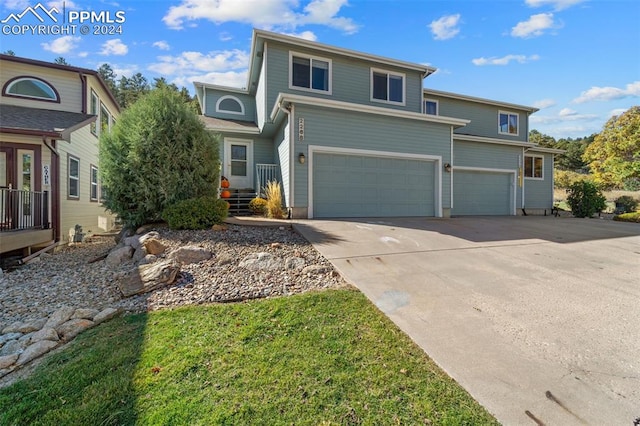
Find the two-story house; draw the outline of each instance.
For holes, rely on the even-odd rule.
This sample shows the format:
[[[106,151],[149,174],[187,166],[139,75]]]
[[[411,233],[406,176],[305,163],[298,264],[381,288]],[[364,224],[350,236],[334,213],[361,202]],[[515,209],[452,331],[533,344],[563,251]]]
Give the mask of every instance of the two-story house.
[[[553,150],[543,149],[528,142],[528,117],[536,108],[423,89],[423,80],[436,70],[432,67],[363,53],[260,30],[254,30],[246,89],[239,89],[194,82],[207,129],[221,134],[222,174],[229,179],[232,188],[259,190],[269,180],[279,180],[282,185],[286,207],[294,218],[481,215],[514,215],[522,209],[550,209],[553,204]]]
[[[109,131],[119,113],[119,106],[111,93],[96,71],[0,54],[0,85],[1,89],[0,116],[0,253],[46,245],[60,241],[64,242],[75,236],[76,225],[80,225],[85,235],[112,229],[115,218],[106,212],[101,203],[102,193],[100,184],[98,158],[98,139],[101,133]]]

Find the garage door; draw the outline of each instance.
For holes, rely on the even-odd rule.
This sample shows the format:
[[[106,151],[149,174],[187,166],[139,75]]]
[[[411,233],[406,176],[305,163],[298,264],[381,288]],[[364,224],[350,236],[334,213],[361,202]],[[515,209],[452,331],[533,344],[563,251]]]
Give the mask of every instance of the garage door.
[[[513,173],[501,173],[458,170],[454,170],[453,175],[453,204],[452,215],[509,215],[513,214]]]
[[[434,161],[344,154],[315,153],[313,157],[313,217],[374,217],[435,216]]]

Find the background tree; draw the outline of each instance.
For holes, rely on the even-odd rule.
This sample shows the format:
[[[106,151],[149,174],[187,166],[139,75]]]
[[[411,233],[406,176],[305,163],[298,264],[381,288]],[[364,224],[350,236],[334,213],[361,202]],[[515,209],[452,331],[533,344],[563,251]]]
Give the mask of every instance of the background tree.
[[[55,58],[54,62],[55,64],[64,65],[70,65],[66,60],[64,57],[60,56],[56,58]]]
[[[152,91],[124,110],[111,133],[104,133],[100,140],[100,151],[101,177],[107,192],[106,207],[121,218],[127,226],[133,227],[159,219],[165,208],[179,201],[198,197],[215,195],[219,181],[219,171],[218,137],[207,131],[199,119],[184,102],[180,94],[167,88],[161,88]]]
[[[121,107],[126,108],[134,103],[142,96],[150,91],[151,89],[146,78],[141,73],[137,73],[129,78],[122,76],[118,84],[118,88],[116,97]]]
[[[596,134],[586,137],[581,137],[576,139],[568,138],[562,138],[557,140],[556,148],[567,150],[566,152],[557,156],[555,164],[557,169],[561,170],[581,172],[584,173],[588,170],[588,164],[583,159],[583,155],[587,146],[592,143],[596,135]]]
[[[117,97],[116,74],[110,65],[105,63],[99,67],[97,71],[104,81],[114,96]]]
[[[2,54],[10,56],[16,56],[15,52],[12,50],[7,50],[3,52],[2,53]]]
[[[586,148],[583,158],[588,163],[597,183],[610,187],[626,187],[631,190],[640,180],[640,106],[634,106],[619,116],[615,116],[608,120],[604,126],[602,132],[597,135],[592,143]]]
[[[540,133],[538,130],[533,129],[529,133],[529,142],[537,144],[543,147],[555,148],[556,140],[552,137],[548,135]]]

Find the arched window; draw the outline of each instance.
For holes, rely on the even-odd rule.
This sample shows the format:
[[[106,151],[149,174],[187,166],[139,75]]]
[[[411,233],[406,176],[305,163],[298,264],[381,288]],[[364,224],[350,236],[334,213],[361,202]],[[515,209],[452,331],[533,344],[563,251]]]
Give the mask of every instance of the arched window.
[[[20,77],[16,77],[8,81],[3,88],[2,95],[54,102],[60,102],[60,98],[58,93],[54,87],[44,80],[36,77],[24,76]]]
[[[216,103],[216,112],[219,112],[231,114],[244,115],[245,112],[243,103],[237,98],[233,96],[227,95],[218,99]]]

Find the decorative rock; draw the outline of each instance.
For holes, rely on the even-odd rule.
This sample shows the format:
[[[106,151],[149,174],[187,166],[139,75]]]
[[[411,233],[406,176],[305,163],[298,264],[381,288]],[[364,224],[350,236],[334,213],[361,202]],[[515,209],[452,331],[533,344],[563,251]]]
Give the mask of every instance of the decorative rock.
[[[42,319],[35,320],[24,323],[23,325],[18,328],[18,331],[22,333],[28,333],[39,330],[44,326],[47,320],[46,318],[42,318]]]
[[[136,233],[132,228],[126,227],[125,226],[115,237],[115,243],[118,244],[122,242],[128,237],[132,236]]]
[[[2,330],[2,334],[14,333],[19,332],[19,328],[23,325],[23,323],[19,321],[17,321],[7,326]]]
[[[24,335],[18,339],[18,341],[23,347],[24,348],[30,344],[31,343],[31,339],[35,332],[31,332],[29,333]]]
[[[139,246],[141,247],[136,248],[133,254],[132,259],[134,263],[138,263],[145,258],[148,253],[144,246]]]
[[[69,341],[86,329],[94,325],[94,322],[86,319],[72,319],[57,327],[55,330],[63,341]]]
[[[6,369],[0,369],[0,378],[4,377],[5,376],[14,370],[12,368],[8,368]]]
[[[331,271],[333,269],[329,266],[321,265],[310,265],[304,268],[303,267],[302,273],[305,274],[309,274],[314,275],[327,273]]]
[[[19,354],[12,354],[10,355],[0,356],[0,370],[5,369],[9,367],[15,363],[19,357]]]
[[[240,263],[239,266],[250,270],[274,270],[282,268],[283,264],[281,259],[269,253],[263,252],[247,255]]]
[[[117,285],[124,296],[127,297],[135,294],[144,293],[169,284],[174,282],[180,269],[178,263],[174,260],[170,259],[165,261],[156,263],[151,265],[145,265],[135,268],[119,277],[117,281]]]
[[[217,258],[217,263],[222,266],[225,265],[234,263],[235,259],[233,256],[227,253],[223,253],[218,257]]]
[[[148,254],[142,259],[138,262],[138,265],[145,265],[153,263],[156,261],[157,261],[158,257],[156,255]]]
[[[227,227],[223,225],[218,224],[214,224],[211,229],[214,231],[226,231],[227,229]]]
[[[161,241],[156,238],[150,238],[145,241],[143,246],[146,250],[147,254],[158,255],[162,254],[166,250],[167,246],[162,243]]]
[[[48,327],[46,327],[34,333],[31,337],[31,342],[34,343],[42,340],[59,341],[59,336],[55,329]]]
[[[100,312],[96,309],[78,308],[80,309],[76,309],[74,313],[71,317],[71,319],[87,319],[92,320],[95,315],[99,313]]]
[[[120,265],[130,260],[134,251],[134,250],[131,246],[125,245],[125,246],[112,250],[108,255],[105,260],[106,264],[110,266],[115,267]]]
[[[17,332],[12,332],[14,333],[9,333],[1,335],[0,336],[0,345],[12,340],[16,340],[20,338],[24,334]]]
[[[0,356],[3,356],[15,354],[20,354],[24,349],[23,345],[17,340],[13,340],[6,342],[0,350]]]
[[[185,246],[177,249],[169,254],[169,259],[172,259],[183,265],[195,263],[210,259],[214,255],[210,251],[198,246]]]
[[[52,349],[56,347],[59,343],[48,340],[42,340],[31,345],[22,352],[16,362],[16,366],[21,366],[29,362],[34,359],[39,357],[48,352]]]
[[[281,243],[277,242],[271,243],[271,248],[280,248],[282,246]]]
[[[285,260],[285,269],[302,269],[305,265],[305,261],[303,258],[297,257],[290,257]]]
[[[64,306],[59,309],[52,314],[47,321],[44,326],[45,327],[55,328],[60,325],[68,321],[75,312],[75,308]]]
[[[96,325],[108,320],[116,316],[120,311],[119,309],[111,308],[105,308],[105,309],[96,315],[95,316],[93,320]]]
[[[124,241],[125,246],[130,246],[135,249],[136,249],[142,246],[146,240],[153,238],[159,238],[159,233],[155,231],[151,231],[143,235],[136,235],[126,238]]]

